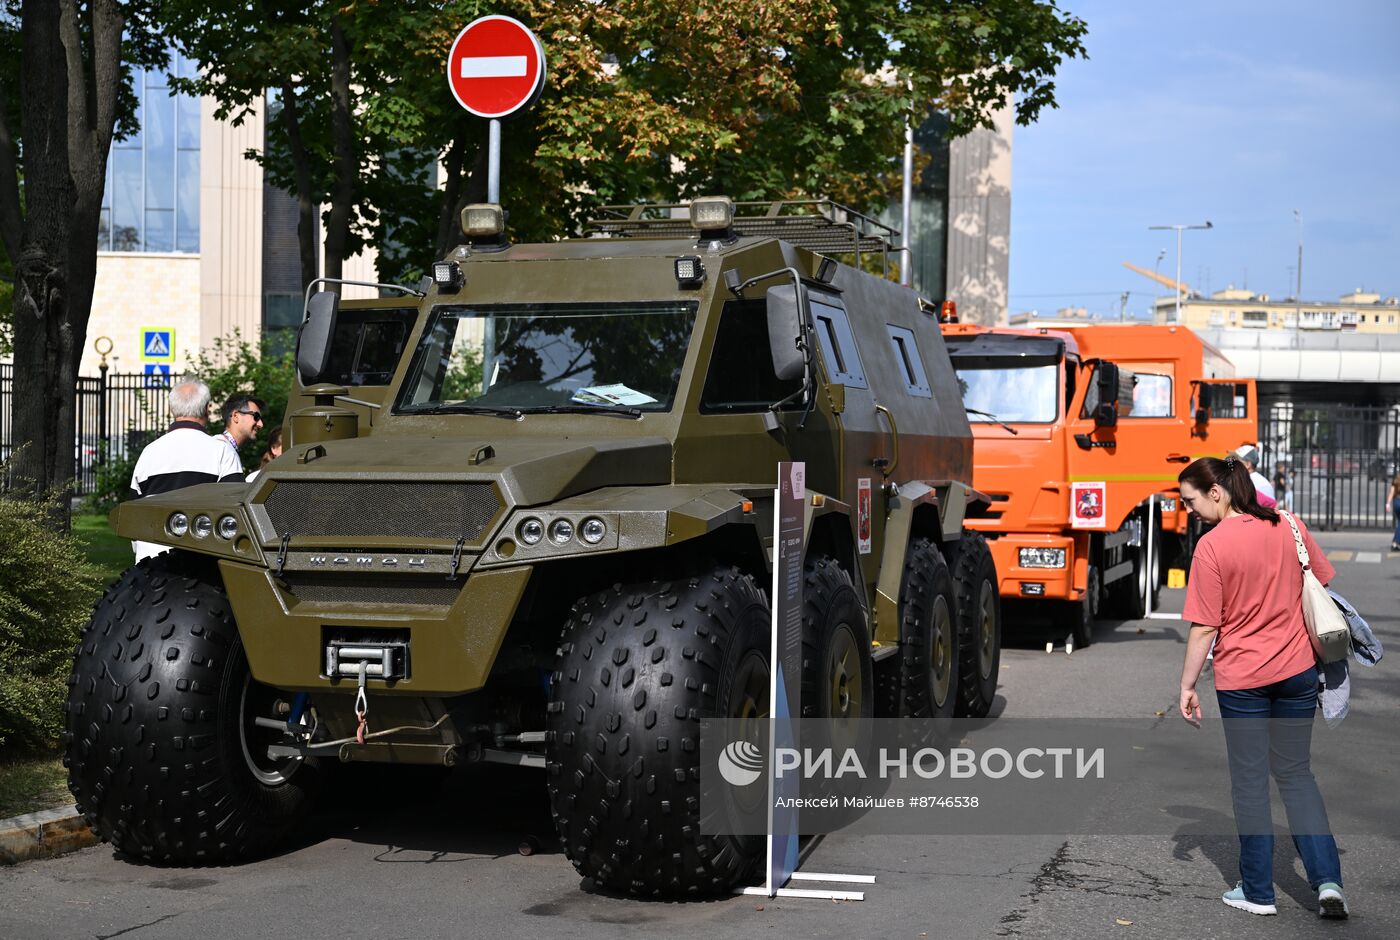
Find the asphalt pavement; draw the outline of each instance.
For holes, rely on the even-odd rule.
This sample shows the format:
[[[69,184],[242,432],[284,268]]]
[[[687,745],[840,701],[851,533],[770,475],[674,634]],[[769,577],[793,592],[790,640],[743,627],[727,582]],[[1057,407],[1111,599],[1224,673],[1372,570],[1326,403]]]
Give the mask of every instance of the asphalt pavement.
[[[1203,827],[1185,819],[1152,835],[1063,834],[862,836],[838,833],[806,843],[804,869],[876,875],[863,902],[742,897],[683,903],[641,901],[595,891],[574,872],[554,839],[540,774],[500,766],[447,778],[358,774],[298,842],[276,857],[241,866],[179,869],[133,863],[103,844],[59,858],[0,869],[0,938],[353,937],[611,937],[626,929],[648,937],[1170,937],[1400,937],[1400,801],[1394,798],[1400,726],[1400,619],[1395,602],[1400,556],[1387,553],[1388,532],[1318,533],[1339,574],[1334,585],[1354,602],[1392,652],[1375,670],[1354,669],[1349,745],[1313,769],[1334,816],[1352,918],[1345,922],[1321,921],[1285,829],[1280,829],[1275,861],[1279,915],[1265,918],[1226,908],[1218,897],[1237,880],[1235,839],[1218,813]],[[1175,619],[1100,623],[1093,647],[1046,654],[1049,626],[1030,624],[1008,638],[996,708],[1005,716],[1141,719],[1145,727],[1176,720],[1174,713],[1185,625]],[[1168,794],[1145,786],[1141,800],[1165,811],[1219,804],[1223,794]],[[1167,591],[1162,609],[1180,610],[1183,591]],[[1205,683],[1206,722],[1214,720],[1213,695]],[[533,836],[539,850],[525,857],[517,848]]]

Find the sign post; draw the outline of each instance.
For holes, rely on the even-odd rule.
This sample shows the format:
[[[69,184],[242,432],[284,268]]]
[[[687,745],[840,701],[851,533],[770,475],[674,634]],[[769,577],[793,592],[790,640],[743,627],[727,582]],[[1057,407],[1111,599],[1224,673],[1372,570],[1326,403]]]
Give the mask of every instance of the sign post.
[[[792,880],[823,883],[874,884],[874,876],[807,873],[797,871],[799,835],[797,801],[800,785],[795,775],[779,775],[775,758],[777,749],[798,749],[802,655],[803,559],[806,517],[805,463],[784,461],[778,464],[779,485],[775,493],[770,656],[771,668],[767,767],[768,781],[766,877],[764,885],[740,889],[742,894],[759,896],[864,901],[864,891],[793,888],[787,886]]]
[[[501,139],[500,120],[532,105],[544,88],[546,69],[544,50],[537,36],[520,22],[508,16],[490,15],[473,20],[454,39],[447,61],[448,84],[455,99],[467,112],[489,120],[487,201],[499,204]]]

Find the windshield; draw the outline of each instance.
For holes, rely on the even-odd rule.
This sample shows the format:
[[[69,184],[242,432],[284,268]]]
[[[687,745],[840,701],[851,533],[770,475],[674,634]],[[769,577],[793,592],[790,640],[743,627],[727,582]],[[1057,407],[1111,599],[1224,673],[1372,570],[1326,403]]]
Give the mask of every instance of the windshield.
[[[510,305],[476,308],[442,306],[435,309],[414,355],[395,410],[401,414],[502,409],[522,411],[612,409],[665,412],[672,406],[696,314],[695,303]]]
[[[1026,366],[1011,360],[998,361],[979,357],[975,362],[960,362],[957,356],[954,360],[965,408],[987,413],[983,415],[969,414],[969,420],[986,422],[995,420],[1011,423],[1054,423],[1058,413],[1057,376],[1060,370],[1057,364]]]

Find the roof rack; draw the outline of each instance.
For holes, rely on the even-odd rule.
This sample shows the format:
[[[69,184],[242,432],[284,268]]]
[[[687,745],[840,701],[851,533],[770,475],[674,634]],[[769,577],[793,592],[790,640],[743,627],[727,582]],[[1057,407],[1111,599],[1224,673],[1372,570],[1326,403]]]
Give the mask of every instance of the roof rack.
[[[899,251],[900,232],[855,210],[827,199],[736,202],[733,229],[742,236],[779,238],[794,245],[825,254],[854,253],[858,266],[862,252],[880,252],[886,264],[890,253]],[[614,237],[693,238],[696,233],[689,222],[689,203],[662,204],[646,204],[598,207],[597,215],[586,222],[584,234]]]

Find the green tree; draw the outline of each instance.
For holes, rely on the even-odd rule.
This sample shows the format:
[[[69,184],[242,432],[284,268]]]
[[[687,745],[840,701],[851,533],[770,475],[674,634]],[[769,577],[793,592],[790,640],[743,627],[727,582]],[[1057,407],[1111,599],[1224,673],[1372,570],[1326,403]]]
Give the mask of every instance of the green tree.
[[[12,320],[15,375],[14,428],[20,447],[12,468],[12,478],[31,494],[60,494],[67,489],[73,470],[75,384],[80,354],[85,342],[95,278],[98,221],[107,160],[112,140],[136,128],[130,74],[132,64],[163,66],[167,58],[164,46],[150,26],[149,2],[106,0],[9,0],[0,10],[0,146],[0,242],[15,271]],[[52,502],[52,519],[66,528],[68,504],[59,497]]]

